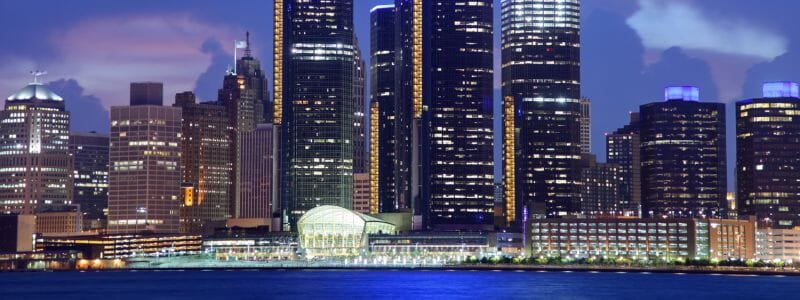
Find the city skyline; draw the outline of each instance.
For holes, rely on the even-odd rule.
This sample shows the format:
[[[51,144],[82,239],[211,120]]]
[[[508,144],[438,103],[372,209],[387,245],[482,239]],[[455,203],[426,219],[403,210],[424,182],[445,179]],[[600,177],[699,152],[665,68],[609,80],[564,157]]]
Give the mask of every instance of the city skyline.
[[[202,101],[213,100],[220,85],[218,78],[233,61],[233,41],[243,39],[243,32],[251,30],[256,57],[271,57],[271,1],[234,1],[224,4],[209,2],[189,5],[183,1],[137,3],[82,0],[68,6],[54,1],[41,1],[36,4],[43,20],[30,24],[11,15],[0,23],[27,25],[12,31],[0,31],[0,38],[17,41],[0,46],[0,61],[9,61],[0,68],[0,92],[12,93],[25,81],[20,78],[30,70],[47,69],[52,74],[43,79],[59,94],[70,99],[67,109],[77,116],[72,126],[79,131],[109,131],[104,117],[87,118],[114,105],[124,104],[127,100],[122,90],[132,81],[152,80],[165,82],[165,96],[192,89]],[[800,35],[790,30],[789,18],[780,18],[800,4],[789,1],[772,1],[757,4],[745,1],[733,3],[725,1],[583,0],[583,95],[593,99],[594,112],[592,148],[601,158],[605,148],[603,135],[623,125],[628,112],[635,111],[638,105],[660,99],[659,90],[668,85],[682,84],[698,85],[704,92],[704,99],[717,100],[731,104],[739,99],[760,97],[761,82],[800,79],[790,66],[800,59],[796,45]],[[374,6],[393,2],[371,0],[355,2],[355,29],[363,52],[369,49],[369,10]],[[495,69],[499,62],[499,9],[495,9]],[[0,4],[0,8],[11,11],[24,4],[9,1]],[[673,28],[667,25],[676,20],[686,21],[686,27]],[[163,29],[156,35],[143,34],[148,28]],[[604,73],[612,68],[619,74],[611,78]],[[495,97],[495,116],[499,113],[500,99]],[[271,69],[273,61],[264,59],[264,69]],[[728,124],[728,139],[733,140],[733,126]],[[733,118],[732,104],[727,106],[728,120]],[[500,71],[495,73],[495,89],[497,94]],[[495,142],[495,157],[499,155],[499,143]],[[608,37],[613,37],[614,45],[605,44]],[[258,18],[244,18],[248,14],[257,14]],[[123,74],[118,73],[121,67],[128,71]],[[57,14],[59,18],[46,18]]]

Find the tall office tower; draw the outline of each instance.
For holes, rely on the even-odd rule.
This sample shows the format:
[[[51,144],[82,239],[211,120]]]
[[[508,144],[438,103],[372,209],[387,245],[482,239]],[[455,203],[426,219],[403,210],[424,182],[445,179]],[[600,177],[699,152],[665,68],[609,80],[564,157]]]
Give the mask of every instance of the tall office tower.
[[[354,150],[353,159],[353,165],[354,173],[368,173],[368,163],[366,153],[367,127],[366,120],[366,110],[367,106],[366,99],[366,78],[365,80],[366,67],[357,39],[354,34],[354,48],[355,52],[354,67],[353,95],[354,103],[354,121],[353,146]]]
[[[274,128],[271,123],[258,124],[256,130],[244,135],[242,139],[242,160],[243,164],[241,185],[242,199],[235,213],[235,218],[248,218],[271,219],[279,207],[273,198],[274,161],[273,142]]]
[[[163,83],[157,82],[135,82],[130,84],[130,105],[156,105],[160,106],[163,105]]]
[[[272,106],[269,100],[269,88],[265,74],[262,69],[260,61],[252,56],[250,37],[249,31],[247,32],[245,41],[246,45],[245,52],[241,58],[237,60],[235,73],[242,76],[238,77],[244,80],[244,89],[251,90],[254,97],[252,100],[252,113],[248,107],[245,113],[247,118],[252,118],[256,124],[267,122],[271,122],[272,118]],[[230,97],[227,93],[225,96]]]
[[[641,177],[642,191],[642,214],[651,217],[721,217],[720,210],[724,208],[726,193],[725,105],[721,103],[707,103],[699,102],[699,89],[695,87],[667,87],[665,91],[665,101],[647,104],[640,106]]]
[[[180,214],[181,232],[195,234],[212,233],[216,227],[224,227],[225,221],[232,216],[232,211],[230,206],[233,189],[232,175],[233,169],[232,152],[234,148],[231,138],[232,130],[225,107],[216,103],[197,103],[196,96],[191,92],[176,93],[174,107],[182,110],[181,143],[181,161],[180,168],[181,172],[182,202]]]
[[[580,100],[580,143],[581,153],[591,153],[591,102],[589,98],[584,98]]]
[[[547,217],[558,217],[576,213],[580,210],[578,185],[580,170],[577,166],[581,151],[580,34],[580,0],[555,1],[551,0],[503,0],[501,12],[502,20],[502,95],[513,98],[516,111],[514,115],[515,137],[505,141],[515,141],[515,168],[514,175],[516,198],[515,220],[518,225],[522,218],[523,208],[543,207]]]
[[[800,84],[793,82],[775,82],[763,84],[763,98],[750,99],[740,101],[736,103],[737,168],[737,198],[740,215],[756,216],[762,225],[775,228],[793,228],[800,225],[800,159],[800,100]]]
[[[280,72],[282,94],[275,104],[283,109],[280,119],[281,133],[281,200],[285,224],[291,230],[300,216],[310,209],[320,205],[335,205],[347,208],[352,207],[353,161],[354,69],[353,0],[285,0],[276,2],[275,6],[284,10],[275,13],[283,18],[274,27],[283,29],[275,41],[283,46]]]
[[[370,134],[376,134],[377,139],[371,143],[375,153],[371,153],[371,172],[376,185],[373,193],[377,193],[378,211],[383,212],[392,212],[401,208],[395,189],[395,105],[395,9],[393,5],[375,6],[371,11],[371,31],[370,35],[371,55],[370,77],[371,81],[371,108],[376,109],[370,113],[378,112],[372,117],[377,117],[376,122],[370,126]]]
[[[625,216],[639,216],[641,209],[641,181],[639,119],[639,113],[633,112],[630,116],[630,123],[610,134],[606,134],[606,163],[615,164],[620,167],[621,186],[620,187],[620,208]]]
[[[424,100],[423,124],[422,173],[422,195],[430,210],[428,227],[443,229],[492,229],[494,222],[493,133],[493,5],[491,0],[438,0],[423,2],[430,3],[425,20],[430,27],[431,34],[424,38],[431,63],[425,83],[429,84],[428,93]]]
[[[581,180],[581,213],[587,216],[595,217],[619,216],[624,215],[624,210],[620,202],[621,196],[622,178],[621,173],[622,167],[616,164],[602,163],[598,163],[595,156],[591,154],[584,154],[582,159]]]
[[[379,102],[372,102],[370,105],[370,128],[373,128],[369,131],[370,139],[370,149],[369,153],[370,157],[369,172],[370,193],[369,202],[369,206],[370,214],[377,214],[381,212],[380,183],[384,181],[380,177],[380,166],[383,160],[380,157],[381,153],[380,148],[380,108]]]
[[[77,132],[70,135],[70,152],[73,158],[73,203],[79,205],[85,220],[84,224],[87,229],[94,229],[102,227],[102,220],[106,219],[104,212],[108,205],[109,135],[92,132],[85,133]]]
[[[394,23],[395,60],[394,65],[395,74],[394,103],[387,111],[393,111],[394,123],[394,134],[392,138],[394,145],[394,167],[393,174],[396,205],[401,208],[411,208],[416,216],[427,216],[428,211],[427,206],[422,204],[420,185],[420,145],[423,93],[423,63],[423,46],[423,31],[427,31],[429,27],[423,25],[423,1],[419,0],[395,0]]]
[[[180,163],[181,159],[181,109],[156,105],[132,105],[111,107],[110,160],[108,214],[108,232],[113,233],[131,233],[145,231],[160,233],[175,233],[179,231],[179,220],[181,181]]]
[[[252,57],[248,32],[246,41],[247,45],[244,56],[237,61],[235,70],[228,71],[223,81],[223,85],[218,94],[218,102],[226,108],[232,130],[231,139],[234,151],[229,151],[233,162],[232,183],[233,190],[230,205],[230,212],[240,205],[242,195],[239,189],[241,185],[242,159],[241,140],[242,136],[255,130],[258,124],[264,122],[265,105],[271,107],[268,103],[268,88],[265,76],[258,60]]]
[[[44,73],[36,71],[33,82],[6,99],[4,111],[0,111],[0,173],[0,213],[10,213],[33,214],[42,210],[61,209],[71,204],[73,198],[72,159],[69,152],[69,135],[70,115],[65,109],[64,99],[46,88],[37,78]]]

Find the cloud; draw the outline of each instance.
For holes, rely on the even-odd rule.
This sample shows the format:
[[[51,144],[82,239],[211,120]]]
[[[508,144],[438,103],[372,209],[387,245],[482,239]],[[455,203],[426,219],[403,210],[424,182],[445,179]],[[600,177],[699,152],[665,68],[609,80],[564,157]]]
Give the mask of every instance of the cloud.
[[[786,52],[788,43],[784,37],[765,29],[741,20],[735,20],[730,17],[723,19],[710,16],[688,3],[679,1],[647,0],[639,0],[640,9],[627,19],[627,23],[634,28],[642,39],[646,48],[665,49],[676,46],[689,50],[700,50],[715,51],[721,53],[754,56],[764,59],[772,59]]]
[[[200,75],[197,79],[194,89],[195,94],[202,100],[217,100],[218,94],[218,90],[222,85],[223,77],[228,67],[232,67],[233,62],[232,55],[224,51],[223,47],[217,39],[207,39],[200,48],[203,53],[211,56],[211,63],[208,67],[205,72]]]
[[[103,106],[100,99],[92,95],[85,95],[83,87],[74,79],[61,79],[47,84],[51,90],[65,99],[66,110],[70,112],[71,120],[70,126],[72,131],[83,131],[81,132],[95,131],[105,133],[109,132],[109,113]]]

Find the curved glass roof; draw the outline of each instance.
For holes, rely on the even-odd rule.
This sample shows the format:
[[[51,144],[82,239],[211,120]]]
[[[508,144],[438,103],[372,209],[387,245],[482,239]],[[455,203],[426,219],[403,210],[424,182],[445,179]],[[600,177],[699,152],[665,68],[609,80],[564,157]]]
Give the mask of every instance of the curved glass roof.
[[[299,219],[298,224],[337,224],[358,225],[362,225],[369,222],[376,222],[392,224],[380,219],[356,212],[338,206],[324,205],[313,208],[306,213]]]
[[[63,101],[63,98],[50,90],[43,85],[39,83],[31,83],[16,93],[10,96],[6,99],[7,101],[26,100],[46,100]]]

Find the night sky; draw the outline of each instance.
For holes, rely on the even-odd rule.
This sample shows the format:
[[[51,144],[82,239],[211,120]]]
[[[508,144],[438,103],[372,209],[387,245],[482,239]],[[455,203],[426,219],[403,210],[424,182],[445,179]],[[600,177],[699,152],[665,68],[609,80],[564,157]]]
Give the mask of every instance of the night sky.
[[[108,132],[108,110],[111,105],[127,105],[129,81],[164,81],[166,102],[171,105],[175,92],[193,90],[204,100],[214,100],[226,68],[233,63],[233,40],[244,39],[244,32],[250,30],[255,55],[261,59],[266,70],[271,70],[272,0],[36,0],[22,1],[0,1],[0,94],[4,99],[32,80],[27,72],[38,69],[48,70],[49,75],[43,78],[55,91],[65,98],[74,130]],[[760,84],[765,81],[788,80],[800,81],[800,35],[795,18],[800,8],[799,0],[582,0],[582,73],[583,95],[592,99],[593,119],[593,151],[602,158],[605,154],[603,134],[626,124],[628,112],[637,110],[639,104],[662,100],[664,85],[695,85],[701,87],[701,100],[728,102],[729,170],[734,165],[733,102],[744,98],[760,96]],[[369,9],[375,5],[391,3],[391,0],[354,0],[356,29],[363,52],[369,53]],[[500,0],[495,0],[496,77],[499,81],[499,14]]]

